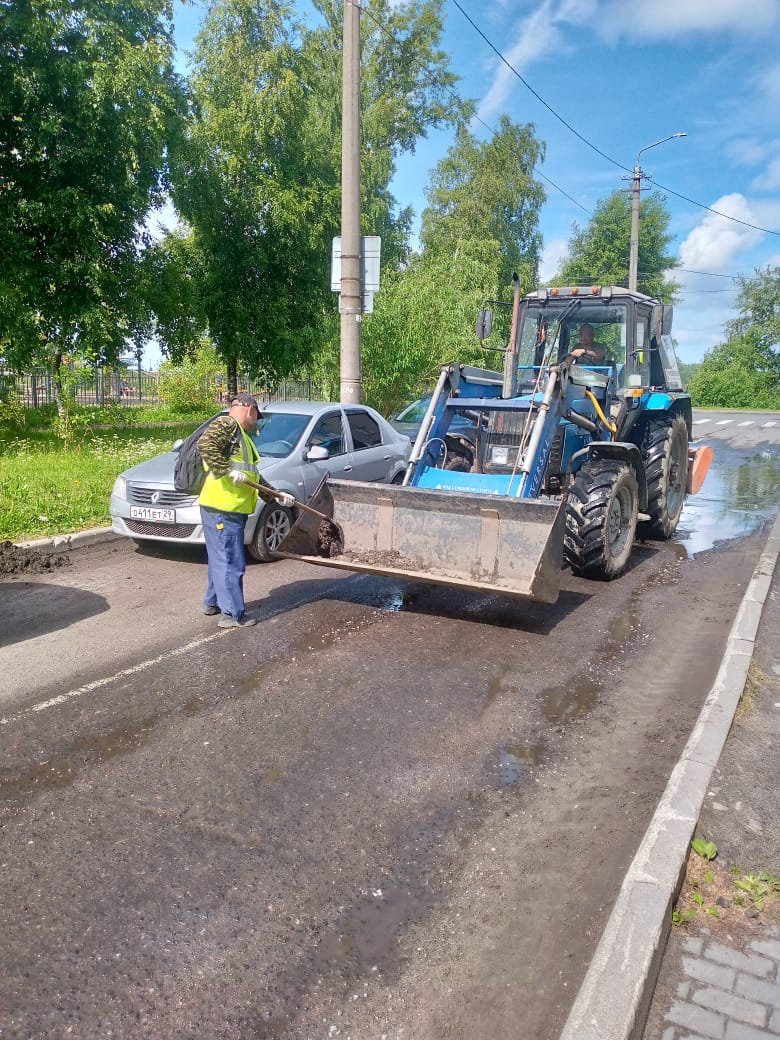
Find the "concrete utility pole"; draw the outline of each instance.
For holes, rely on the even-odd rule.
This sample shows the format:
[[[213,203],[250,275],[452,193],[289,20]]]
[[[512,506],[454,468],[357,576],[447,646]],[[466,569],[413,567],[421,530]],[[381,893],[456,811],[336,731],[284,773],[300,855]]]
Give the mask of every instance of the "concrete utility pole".
[[[641,178],[645,175],[641,169],[640,162],[640,157],[643,152],[675,138],[688,136],[686,132],[676,132],[669,136],[639,150],[633,173],[631,229],[629,269],[629,281],[628,288],[635,291],[637,287],[638,261],[639,231]]]
[[[346,404],[361,402],[361,366],[360,347],[362,306],[361,289],[360,228],[360,11],[357,0],[344,0],[343,47],[342,132],[341,288],[340,303],[340,401]]]

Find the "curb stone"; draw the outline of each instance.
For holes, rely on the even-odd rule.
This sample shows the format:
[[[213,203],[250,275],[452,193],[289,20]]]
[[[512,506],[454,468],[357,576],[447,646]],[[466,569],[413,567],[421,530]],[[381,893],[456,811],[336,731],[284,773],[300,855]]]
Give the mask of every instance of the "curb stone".
[[[684,875],[689,845],[694,835],[712,773],[716,767],[744,689],[760,619],[780,553],[780,517],[778,513],[733,623],[719,671],[688,741],[672,774],[634,859],[629,868],[604,931],[562,1031],[559,1040],[638,1040],[642,1033],[667,940],[673,905]]]
[[[97,528],[88,530],[36,540],[17,543],[20,548],[36,550],[46,552],[60,552],[95,544],[116,540],[121,537],[113,532],[112,528]]]

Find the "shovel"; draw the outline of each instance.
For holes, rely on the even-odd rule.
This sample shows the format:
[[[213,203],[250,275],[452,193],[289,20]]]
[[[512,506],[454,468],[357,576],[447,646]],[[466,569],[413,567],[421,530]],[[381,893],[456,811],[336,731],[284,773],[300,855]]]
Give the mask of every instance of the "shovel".
[[[310,505],[295,499],[293,504],[295,509],[315,517],[319,522],[316,538],[318,555],[330,558],[340,555],[344,550],[344,536],[342,528],[333,521],[332,517],[314,508]],[[248,479],[245,484],[260,491],[275,497],[273,489]],[[324,478],[312,497],[312,501],[319,501],[318,497],[324,484]],[[296,526],[301,527],[300,521],[296,521]],[[310,537],[314,531],[308,531]]]

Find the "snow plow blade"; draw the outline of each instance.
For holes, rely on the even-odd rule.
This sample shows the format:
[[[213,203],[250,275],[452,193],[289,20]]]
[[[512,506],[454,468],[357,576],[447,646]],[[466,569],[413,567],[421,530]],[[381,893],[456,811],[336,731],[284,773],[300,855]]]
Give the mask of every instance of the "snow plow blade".
[[[563,503],[476,494],[460,494],[412,487],[348,481],[323,480],[309,504],[334,520],[343,531],[344,546],[324,540],[317,520],[302,512],[277,551],[279,555],[320,565],[487,592],[502,593],[554,604],[559,594],[566,510]]]

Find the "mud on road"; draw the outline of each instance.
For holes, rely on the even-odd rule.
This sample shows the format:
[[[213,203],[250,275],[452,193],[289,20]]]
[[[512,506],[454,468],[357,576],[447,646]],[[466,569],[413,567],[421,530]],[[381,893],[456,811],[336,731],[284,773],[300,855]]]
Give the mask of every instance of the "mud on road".
[[[70,558],[68,554],[38,550],[17,545],[8,540],[0,542],[0,576],[8,576],[24,574],[39,574],[58,569],[70,564]]]
[[[6,980],[4,1038],[94,1036],[239,1040],[494,1040],[498,1035],[547,1040],[557,1038],[627,869],[719,667],[723,645],[765,539],[762,531],[690,560],[672,544],[638,546],[630,570],[616,583],[589,583],[565,574],[560,601],[552,606],[359,576],[313,586],[305,564],[248,571],[248,601],[260,580],[279,584],[258,598],[262,624],[211,641],[210,619],[200,618],[204,640],[166,663],[162,658],[95,688],[85,675],[77,696],[0,729],[6,750],[0,784],[4,852],[0,899],[12,912],[0,943],[0,975]],[[173,619],[182,605],[182,581],[152,588],[153,566],[145,560],[146,596],[155,616]],[[137,573],[129,552],[117,556],[116,585]],[[117,673],[115,643],[105,647],[104,675]],[[134,598],[127,626],[145,614]]]

